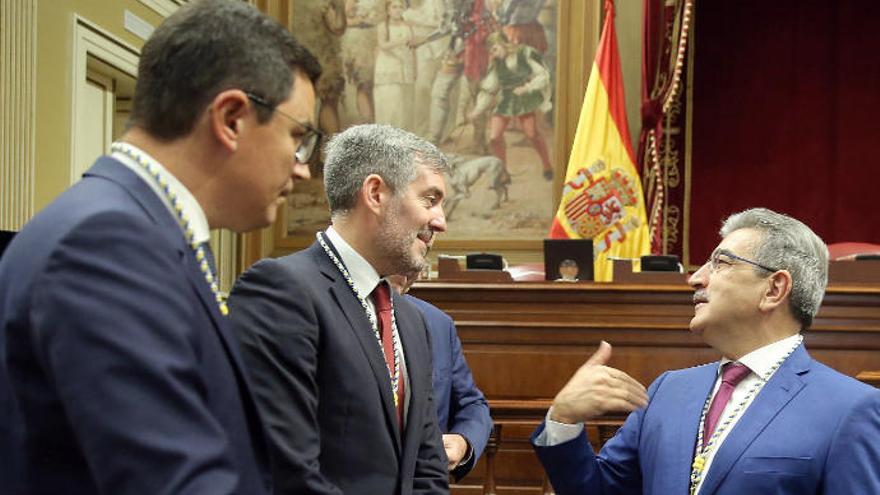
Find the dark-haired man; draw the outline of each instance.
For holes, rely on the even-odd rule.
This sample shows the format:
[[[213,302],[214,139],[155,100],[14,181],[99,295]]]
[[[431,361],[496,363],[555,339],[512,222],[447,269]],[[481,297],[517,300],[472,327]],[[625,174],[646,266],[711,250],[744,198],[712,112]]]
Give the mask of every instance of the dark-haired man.
[[[246,271],[236,283],[230,296],[233,323],[253,380],[255,394],[268,425],[277,495],[360,493],[367,494],[445,494],[448,482],[445,456],[432,397],[430,338],[421,315],[413,305],[390,289],[383,276],[421,270],[435,233],[447,229],[443,210],[445,157],[431,144],[406,131],[383,125],[360,125],[336,134],[326,146],[324,176],[332,223],[309,248],[282,258],[263,260]]]
[[[20,487],[10,488],[9,493],[48,494],[261,494],[270,491],[265,439],[234,337],[227,327],[227,305],[219,292],[208,241],[210,227],[243,231],[268,225],[296,179],[308,177],[307,161],[315,146],[313,82],[321,71],[316,61],[284,28],[242,1],[198,0],[183,7],[158,27],[142,49],[130,127],[108,156],[99,158],[77,183],[37,215],[19,233],[0,264],[0,337],[6,340],[5,366],[15,405],[16,438],[10,455],[21,456]]]

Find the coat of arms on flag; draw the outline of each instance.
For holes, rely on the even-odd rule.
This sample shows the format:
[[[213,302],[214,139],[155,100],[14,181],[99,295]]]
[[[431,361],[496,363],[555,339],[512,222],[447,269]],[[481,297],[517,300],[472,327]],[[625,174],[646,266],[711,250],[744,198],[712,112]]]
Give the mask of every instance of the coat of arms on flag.
[[[640,191],[634,184],[637,179],[619,168],[612,169],[609,173],[605,173],[607,168],[603,160],[598,159],[588,168],[582,168],[576,171],[573,179],[565,184],[562,194],[562,203],[565,217],[570,229],[582,238],[594,238],[606,230],[612,230],[624,238],[626,232],[639,225],[639,221],[637,217],[627,218],[626,206],[637,206]],[[606,248],[611,243],[606,243]]]
[[[613,2],[605,0],[606,16],[601,39],[591,72],[571,153],[559,207],[549,234],[549,238],[587,238],[593,240],[594,256],[594,273],[596,281],[610,281],[612,274],[608,256],[635,258],[648,253],[649,241],[643,195],[635,164],[624,106],[624,94],[613,20],[614,16]]]

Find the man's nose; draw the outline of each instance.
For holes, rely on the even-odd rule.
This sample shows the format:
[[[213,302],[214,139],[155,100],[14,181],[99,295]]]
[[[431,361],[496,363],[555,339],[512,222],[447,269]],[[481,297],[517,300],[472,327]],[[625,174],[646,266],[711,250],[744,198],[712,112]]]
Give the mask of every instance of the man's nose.
[[[687,283],[692,287],[700,287],[705,286],[706,277],[708,276],[709,268],[708,269],[709,264],[708,262],[703,264],[700,268],[688,277]]]
[[[429,223],[429,225],[434,231],[439,232],[447,232],[447,226],[445,214],[442,207],[439,207],[439,215],[435,216]]]
[[[308,164],[299,163],[298,161],[294,160],[294,163],[292,167],[291,177],[295,180],[307,180],[311,178],[310,170]]]

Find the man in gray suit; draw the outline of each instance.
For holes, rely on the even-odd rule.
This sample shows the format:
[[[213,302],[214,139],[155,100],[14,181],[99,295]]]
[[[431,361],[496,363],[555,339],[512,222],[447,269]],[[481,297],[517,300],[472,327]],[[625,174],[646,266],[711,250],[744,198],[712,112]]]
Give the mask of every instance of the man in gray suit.
[[[243,274],[230,294],[231,317],[249,368],[258,404],[268,427],[276,494],[333,494],[340,493],[401,494],[446,492],[448,480],[445,456],[432,399],[431,355],[426,324],[417,309],[389,288],[383,276],[422,269],[435,234],[447,229],[443,210],[445,157],[431,144],[405,131],[382,125],[355,126],[335,136],[327,145],[324,174],[332,224],[310,248],[282,258],[262,260]]]

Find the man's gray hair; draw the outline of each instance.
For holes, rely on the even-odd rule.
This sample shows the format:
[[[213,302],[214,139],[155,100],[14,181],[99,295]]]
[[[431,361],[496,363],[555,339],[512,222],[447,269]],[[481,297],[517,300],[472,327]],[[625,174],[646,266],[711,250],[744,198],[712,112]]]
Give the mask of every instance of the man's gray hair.
[[[775,212],[765,208],[755,208],[731,215],[725,220],[719,233],[724,237],[737,230],[744,229],[754,229],[760,233],[761,237],[754,249],[753,258],[757,263],[779,270],[786,270],[791,274],[792,284],[790,303],[794,316],[802,323],[802,330],[808,329],[820,307],[827,284],[828,272],[828,249],[822,239],[803,223],[789,216]],[[755,271],[762,271],[757,266]]]
[[[324,183],[332,216],[350,211],[356,205],[357,197],[365,179],[371,174],[377,174],[387,183],[396,196],[403,194],[407,188],[418,176],[418,163],[440,173],[445,172],[448,166],[446,157],[431,143],[407,131],[386,125],[376,124],[366,124],[351,127],[335,135],[330,139],[325,148]]]

